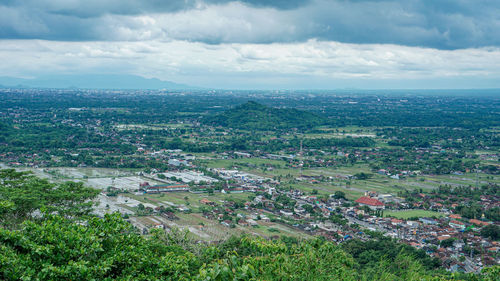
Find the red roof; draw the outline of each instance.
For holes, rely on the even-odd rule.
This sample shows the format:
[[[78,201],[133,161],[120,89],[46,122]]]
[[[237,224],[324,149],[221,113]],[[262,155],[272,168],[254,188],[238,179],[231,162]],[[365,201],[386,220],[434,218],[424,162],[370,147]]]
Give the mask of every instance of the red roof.
[[[200,200],[200,203],[206,204],[210,204],[213,202],[205,198],[204,198]]]
[[[489,225],[489,223],[487,222],[482,221],[475,219],[470,219],[469,222],[473,224],[481,226],[482,225],[487,226],[485,225]]]
[[[361,204],[372,206],[384,206],[384,204],[378,200],[373,198],[367,197],[361,197],[354,202]]]

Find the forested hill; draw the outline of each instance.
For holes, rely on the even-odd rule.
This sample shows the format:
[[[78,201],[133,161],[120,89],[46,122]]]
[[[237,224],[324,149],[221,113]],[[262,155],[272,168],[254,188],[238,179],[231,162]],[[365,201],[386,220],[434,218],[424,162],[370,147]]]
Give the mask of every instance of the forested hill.
[[[204,122],[212,125],[242,129],[261,130],[287,129],[294,128],[302,129],[309,128],[320,125],[324,122],[323,118],[312,113],[295,109],[281,109],[270,107],[251,101],[228,110],[217,115],[205,118]]]

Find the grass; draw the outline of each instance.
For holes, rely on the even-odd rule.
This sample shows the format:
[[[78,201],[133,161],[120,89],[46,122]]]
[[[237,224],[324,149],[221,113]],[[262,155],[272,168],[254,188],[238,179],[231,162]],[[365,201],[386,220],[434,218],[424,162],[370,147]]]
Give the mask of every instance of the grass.
[[[190,208],[198,208],[206,205],[200,204],[200,199],[205,198],[218,204],[218,205],[222,205],[221,201],[233,200],[234,201],[247,201],[249,196],[254,194],[246,192],[244,193],[235,193],[229,194],[215,193],[211,195],[207,193],[197,194],[186,192],[166,192],[168,193],[152,194],[144,194],[140,195],[130,194],[125,195],[142,202],[158,205],[157,201],[158,202],[168,202],[173,203],[179,205],[186,205]],[[154,201],[148,199],[150,198]]]
[[[437,212],[425,210],[408,210],[406,211],[384,211],[384,215],[385,217],[389,217],[389,216],[398,218],[402,219],[406,219],[414,217],[441,217],[445,216],[445,214]]]

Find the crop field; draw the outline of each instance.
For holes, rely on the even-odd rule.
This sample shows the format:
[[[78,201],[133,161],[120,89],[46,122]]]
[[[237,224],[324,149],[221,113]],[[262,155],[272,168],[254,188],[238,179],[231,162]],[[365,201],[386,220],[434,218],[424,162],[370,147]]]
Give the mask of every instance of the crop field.
[[[146,181],[153,185],[158,183],[142,177],[136,176],[130,176],[132,177],[102,178],[94,178],[88,179],[88,184],[93,187],[99,189],[103,190],[110,186],[114,186],[114,187],[131,191],[139,188],[139,184]]]
[[[43,169],[44,172],[51,175],[53,178],[64,179],[78,179],[93,178],[110,177],[114,177],[129,176],[135,174],[128,169],[119,169],[97,168],[66,168],[47,168]]]
[[[229,194],[215,193],[211,195],[204,193],[199,194],[187,192],[169,192],[171,193],[149,194],[143,194],[139,195],[135,194],[128,194],[126,195],[137,200],[145,202],[166,202],[178,205],[184,205],[190,208],[198,208],[205,205],[199,203],[201,199],[205,198],[220,205],[226,200],[241,201],[248,200],[248,196],[252,195],[252,193],[237,193]]]
[[[175,215],[180,219],[176,220],[169,220],[160,216],[146,216],[130,218],[138,225],[147,228],[159,223],[167,226],[170,228],[176,228],[182,231],[189,230],[189,235],[195,236],[192,238],[208,241],[219,241],[224,240],[232,236],[238,236],[247,233],[263,237],[280,236],[284,235],[300,238],[307,238],[311,236],[295,230],[287,226],[276,223],[258,221],[258,226],[245,226],[237,225],[233,228],[225,226],[219,223],[219,221],[208,219],[197,213],[185,214],[179,213]]]

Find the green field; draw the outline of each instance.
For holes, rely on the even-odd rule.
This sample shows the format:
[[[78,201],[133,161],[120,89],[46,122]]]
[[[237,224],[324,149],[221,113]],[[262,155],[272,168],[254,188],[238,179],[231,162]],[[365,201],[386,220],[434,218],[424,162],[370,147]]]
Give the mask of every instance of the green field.
[[[425,210],[408,210],[406,211],[384,211],[384,216],[387,217],[394,217],[402,219],[406,219],[414,217],[441,217],[445,216],[445,214],[437,212]]]

